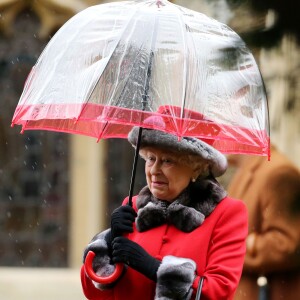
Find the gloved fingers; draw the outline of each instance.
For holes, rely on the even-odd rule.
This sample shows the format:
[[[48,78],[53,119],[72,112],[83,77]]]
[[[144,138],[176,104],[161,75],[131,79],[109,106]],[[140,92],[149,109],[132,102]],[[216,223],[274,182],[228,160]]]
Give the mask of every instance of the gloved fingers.
[[[118,223],[119,222],[130,221],[131,223],[134,222],[136,216],[130,213],[126,213],[128,212],[120,214],[117,216],[112,216],[112,222]]]
[[[156,259],[149,254],[143,247],[136,243],[124,237],[116,237],[112,243],[112,261],[115,263],[124,263],[152,280],[156,281],[156,274],[161,262]]]
[[[121,235],[126,232],[133,232],[133,222],[129,220],[123,220],[121,223],[121,221],[116,223],[112,223],[112,229],[113,237],[115,237]]]
[[[133,232],[133,224],[135,220],[136,214],[135,210],[130,206],[128,205],[118,207],[112,214],[111,221],[111,226],[112,238],[122,235],[124,233]]]
[[[133,227],[132,222],[131,224],[125,225],[124,224],[118,228],[118,229],[115,233],[116,236],[121,235],[124,233],[131,232],[133,232]]]
[[[117,218],[112,218],[111,221],[111,226],[115,228],[118,228],[122,226],[123,224],[128,225],[132,225],[134,223],[135,219],[131,216],[121,216]]]
[[[132,241],[125,237],[121,236],[114,238],[114,240],[112,242],[112,246],[113,250],[116,250],[122,248],[127,248],[129,244],[136,244],[136,243]]]
[[[114,252],[112,259],[112,261],[114,264],[117,263],[124,263],[128,265],[130,264],[127,257],[123,252],[122,250],[116,250],[112,251]]]
[[[112,250],[113,248],[112,255],[112,259],[114,263],[120,262],[127,263],[128,265],[128,260],[131,255],[132,257],[132,253],[134,250],[134,246],[137,245],[136,243],[131,241],[124,237],[117,237],[113,240],[112,245]]]
[[[120,235],[125,231],[130,232],[132,232],[133,223],[135,219],[136,215],[136,213],[133,208],[127,205],[126,206],[122,206],[116,209],[113,213],[111,219],[111,226],[113,237]]]
[[[124,205],[122,206],[121,206],[117,208],[113,211],[112,215],[124,215],[122,214],[126,215],[131,216],[134,218],[135,218],[137,214],[136,213],[136,212],[133,207],[132,207],[128,205]]]

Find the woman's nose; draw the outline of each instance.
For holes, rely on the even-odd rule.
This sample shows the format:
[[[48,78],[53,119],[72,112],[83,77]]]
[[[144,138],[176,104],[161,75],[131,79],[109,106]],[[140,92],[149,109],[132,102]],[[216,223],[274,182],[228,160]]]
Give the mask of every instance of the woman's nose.
[[[156,174],[161,173],[161,163],[160,165],[159,161],[156,161],[152,166],[150,170],[150,172],[152,175]]]

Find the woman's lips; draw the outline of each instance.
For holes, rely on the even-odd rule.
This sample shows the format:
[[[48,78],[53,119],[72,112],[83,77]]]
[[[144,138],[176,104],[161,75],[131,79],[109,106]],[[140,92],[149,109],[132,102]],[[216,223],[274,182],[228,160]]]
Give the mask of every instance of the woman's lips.
[[[152,181],[152,186],[156,187],[157,185],[157,187],[160,186],[166,185],[168,183],[161,181]]]

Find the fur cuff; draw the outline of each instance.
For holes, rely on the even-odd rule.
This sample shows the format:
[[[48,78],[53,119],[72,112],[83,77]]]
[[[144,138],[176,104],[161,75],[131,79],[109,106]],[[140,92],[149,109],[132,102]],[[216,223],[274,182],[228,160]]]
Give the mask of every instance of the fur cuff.
[[[86,249],[85,250],[85,257],[88,252],[88,251],[92,251],[96,253],[96,255],[93,261],[93,269],[97,275],[102,277],[106,277],[110,275],[114,272],[116,266],[110,263],[111,259],[109,255],[109,249],[107,243],[110,233],[110,229],[107,230],[102,232],[96,235],[88,245]],[[92,281],[95,287],[101,290],[104,290],[110,287],[110,286],[97,283],[97,282]]]
[[[157,275],[157,282],[156,287],[155,300],[187,300],[191,299],[192,293],[192,285],[195,278],[196,263],[193,260],[185,258],[180,258],[172,256],[165,256],[158,270]]]

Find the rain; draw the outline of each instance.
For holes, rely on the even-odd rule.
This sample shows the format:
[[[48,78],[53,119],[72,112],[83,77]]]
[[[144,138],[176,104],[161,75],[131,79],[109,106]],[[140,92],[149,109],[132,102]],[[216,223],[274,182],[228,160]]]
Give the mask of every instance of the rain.
[[[43,15],[34,10],[34,1],[20,1],[25,4],[20,13],[11,5],[12,20],[8,22],[5,5],[0,4],[0,213],[0,298],[11,300],[20,299],[84,299],[78,279],[79,270],[82,262],[82,250],[95,233],[108,226],[110,213],[128,194],[134,149],[124,140],[115,139],[96,141],[88,137],[75,137],[69,134],[46,131],[26,131],[20,135],[21,126],[11,127],[11,120],[29,73],[47,44],[61,26],[71,17],[86,7],[110,1],[77,0],[65,2],[69,7],[65,10],[55,5],[55,1],[50,1],[54,6]],[[300,166],[299,101],[299,86],[296,82],[300,72],[287,58],[291,49],[294,62],[299,60],[299,50],[294,39],[288,39],[272,49],[262,49],[257,56],[269,94],[270,116],[274,140],[296,165]],[[172,2],[207,14],[231,26],[235,24],[234,30],[243,32],[246,26],[237,22],[242,12],[229,6],[233,1],[220,0],[212,1],[192,1],[180,0]],[[6,285],[19,283],[21,291],[26,291],[26,286],[30,286],[32,293],[14,296],[8,290]],[[139,163],[135,192],[145,185],[143,165]],[[61,291],[59,296],[47,286],[41,292],[37,285],[43,286],[47,280],[59,285],[54,289]],[[256,20],[261,21],[262,16],[254,12],[250,17],[253,27]],[[279,95],[285,95],[289,89],[294,91],[288,100],[278,100]],[[289,65],[278,67],[273,61],[288,61]],[[280,70],[277,80],[268,69]],[[251,115],[246,104],[243,108],[244,115]],[[283,58],[276,53],[277,46],[281,51]],[[220,178],[226,186],[229,178]],[[59,280],[67,282],[65,286],[59,284]],[[257,47],[248,46],[256,53]],[[285,78],[285,82],[279,81],[278,77]],[[279,85],[283,88],[278,92]],[[104,202],[102,198],[110,200]]]

